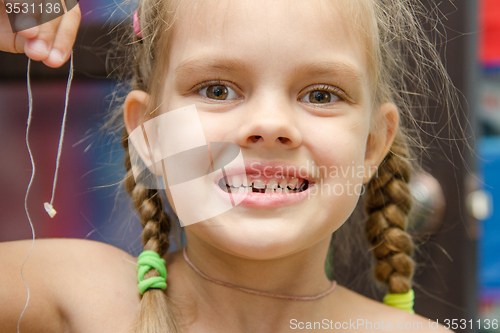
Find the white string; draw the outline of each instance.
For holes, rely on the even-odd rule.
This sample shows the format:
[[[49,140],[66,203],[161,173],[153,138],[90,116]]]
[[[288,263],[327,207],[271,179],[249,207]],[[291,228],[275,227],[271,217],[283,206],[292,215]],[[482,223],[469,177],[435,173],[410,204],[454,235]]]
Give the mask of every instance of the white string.
[[[29,132],[32,120],[33,102],[30,77],[31,59],[28,59],[27,72],[27,88],[29,103],[29,109],[26,132],[26,143],[29,154],[32,167],[31,177],[25,195],[25,211],[31,228],[32,236],[32,243],[29,251],[21,266],[21,276],[24,284],[27,290],[27,297],[25,306],[18,320],[17,327],[17,333],[19,333],[20,322],[28,306],[30,295],[30,291],[23,275],[23,269],[33,249],[35,240],[35,232],[31,218],[27,207],[28,198],[35,175],[35,164],[29,142]],[[56,168],[53,182],[52,195],[50,203],[45,203],[45,208],[51,217],[55,216],[55,211],[52,206],[55,192],[62,149],[66,123],[69,94],[74,71],[73,66],[73,51],[71,51],[69,76],[66,88],[65,105],[63,118],[61,128],[56,164]],[[48,208],[47,205],[51,205]]]
[[[23,273],[23,269],[25,264],[31,253],[34,246],[35,237],[35,233],[34,229],[28,209],[27,204],[28,196],[34,179],[35,173],[35,165],[31,150],[29,143],[29,130],[31,125],[33,104],[32,99],[32,93],[31,88],[30,77],[31,59],[28,59],[27,72],[27,87],[29,102],[29,111],[27,123],[26,134],[26,143],[30,158],[32,167],[32,171],[30,180],[26,191],[25,198],[25,210],[28,220],[30,224],[32,235],[32,244],[27,256],[23,262],[21,266],[21,276],[24,284],[27,290],[27,297],[25,306],[19,318],[17,325],[17,332],[19,333],[19,328],[21,319],[28,305],[29,300],[30,296],[30,291],[28,286],[24,278]]]
[[[65,130],[67,115],[67,110],[68,106],[69,96],[71,85],[73,78],[73,50],[71,50],[70,65],[69,74],[66,89],[65,104],[63,118],[61,127],[60,136],[57,155],[55,172],[54,176],[52,192],[50,203],[51,209],[53,205],[55,191],[57,183],[58,174],[63,144],[64,138]]]

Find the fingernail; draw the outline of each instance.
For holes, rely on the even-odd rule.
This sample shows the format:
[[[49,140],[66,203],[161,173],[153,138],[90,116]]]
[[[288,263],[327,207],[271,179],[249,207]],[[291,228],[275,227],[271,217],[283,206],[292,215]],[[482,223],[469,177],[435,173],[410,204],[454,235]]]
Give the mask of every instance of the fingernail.
[[[49,52],[48,45],[43,41],[41,40],[37,40],[32,43],[31,44],[30,46],[32,50],[42,54],[45,54]]]
[[[53,49],[50,53],[48,60],[51,62],[53,62],[60,63],[64,61],[63,55],[62,54],[59,50],[55,49]]]

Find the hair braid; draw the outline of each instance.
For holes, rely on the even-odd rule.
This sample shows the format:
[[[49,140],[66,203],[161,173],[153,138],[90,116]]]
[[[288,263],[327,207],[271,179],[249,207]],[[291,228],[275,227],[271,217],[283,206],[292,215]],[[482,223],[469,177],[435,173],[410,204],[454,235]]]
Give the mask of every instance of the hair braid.
[[[375,268],[375,276],[378,280],[387,285],[390,293],[405,293],[411,289],[411,281],[414,270],[414,262],[411,256],[413,252],[414,245],[410,235],[406,232],[407,220],[412,204],[412,197],[408,184],[411,174],[411,165],[409,161],[409,150],[402,133],[398,132],[390,150],[379,168],[378,175],[370,181],[367,187],[368,196],[365,204],[365,208],[368,218],[365,228],[367,237],[372,246],[374,256],[377,261]]]
[[[131,196],[135,207],[140,215],[141,223],[143,227],[142,240],[145,250],[156,251],[162,258],[167,252],[170,244],[169,239],[169,235],[171,228],[171,223],[170,219],[163,209],[163,201],[159,195],[158,190],[154,189],[147,189],[136,184],[132,171],[128,145],[128,134],[125,129],[122,134],[122,144],[125,151],[125,165],[127,172],[125,179],[125,187],[127,191]],[[157,333],[162,332],[172,333],[181,332],[177,323],[176,324],[175,316],[172,311],[173,307],[163,290],[157,289],[148,289],[142,297],[140,311],[136,327],[136,332],[153,332]],[[160,275],[156,269],[152,269],[144,276],[147,278]]]

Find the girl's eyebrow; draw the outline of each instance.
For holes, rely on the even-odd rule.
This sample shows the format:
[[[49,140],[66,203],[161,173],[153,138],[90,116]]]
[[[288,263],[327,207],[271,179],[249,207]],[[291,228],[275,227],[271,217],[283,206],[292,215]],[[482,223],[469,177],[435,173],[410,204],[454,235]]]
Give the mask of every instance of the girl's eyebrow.
[[[192,77],[194,75],[198,74],[212,71],[217,72],[223,72],[227,73],[236,72],[246,72],[248,68],[243,61],[237,59],[221,58],[217,59],[216,57],[212,56],[202,56],[182,62],[175,70],[175,77],[186,78]]]
[[[330,77],[340,79],[344,81],[356,84],[361,85],[365,77],[362,71],[354,63],[340,60],[333,60],[331,61],[323,61],[306,63],[300,64],[293,68],[293,75],[301,77]],[[174,70],[176,78],[189,78],[202,73],[208,73],[212,72],[223,73],[242,73],[249,72],[249,67],[241,59],[227,58],[219,58],[215,56],[203,55],[205,56],[197,57],[183,62]]]
[[[315,62],[302,64],[293,69],[296,76],[309,77],[330,77],[340,79],[344,81],[356,84],[360,86],[365,78],[365,76],[362,71],[354,64],[350,62],[340,61],[327,61],[323,62]]]

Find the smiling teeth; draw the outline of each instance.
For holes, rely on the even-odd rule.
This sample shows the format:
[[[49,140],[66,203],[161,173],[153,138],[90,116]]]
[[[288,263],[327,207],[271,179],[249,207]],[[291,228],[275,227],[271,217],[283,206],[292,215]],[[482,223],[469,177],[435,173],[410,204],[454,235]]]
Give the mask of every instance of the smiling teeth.
[[[220,188],[228,192],[241,194],[246,193],[296,193],[301,192],[307,189],[309,185],[308,181],[304,179],[300,179],[293,177],[289,178],[281,177],[283,178],[260,179],[256,179],[250,176],[245,178],[241,175],[232,175],[221,179],[219,183]],[[229,184],[226,184],[226,179]]]

